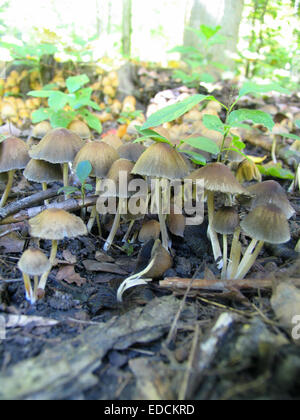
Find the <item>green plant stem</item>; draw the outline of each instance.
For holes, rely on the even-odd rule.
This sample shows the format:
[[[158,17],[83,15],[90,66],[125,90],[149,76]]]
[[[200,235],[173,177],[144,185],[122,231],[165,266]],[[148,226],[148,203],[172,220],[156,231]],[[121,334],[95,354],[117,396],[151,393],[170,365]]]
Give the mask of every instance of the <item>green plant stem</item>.
[[[8,179],[5,190],[2,196],[0,204],[0,208],[4,207],[4,206],[6,203],[11,189],[13,184],[13,179],[15,172],[15,170],[12,170],[8,172]]]

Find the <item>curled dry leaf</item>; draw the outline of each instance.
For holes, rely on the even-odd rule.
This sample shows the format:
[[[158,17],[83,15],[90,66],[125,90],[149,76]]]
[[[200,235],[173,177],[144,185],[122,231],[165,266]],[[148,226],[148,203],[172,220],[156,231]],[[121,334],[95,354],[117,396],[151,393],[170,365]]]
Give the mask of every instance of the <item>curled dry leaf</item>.
[[[63,253],[63,258],[70,264],[76,264],[77,260],[75,255],[74,255],[68,250],[64,250]]]
[[[85,284],[86,283],[86,279],[81,277],[78,273],[76,273],[73,265],[66,265],[68,266],[61,267],[58,272],[56,276],[56,280],[60,281],[62,280],[68,283],[68,284],[72,284],[74,283],[79,287]]]

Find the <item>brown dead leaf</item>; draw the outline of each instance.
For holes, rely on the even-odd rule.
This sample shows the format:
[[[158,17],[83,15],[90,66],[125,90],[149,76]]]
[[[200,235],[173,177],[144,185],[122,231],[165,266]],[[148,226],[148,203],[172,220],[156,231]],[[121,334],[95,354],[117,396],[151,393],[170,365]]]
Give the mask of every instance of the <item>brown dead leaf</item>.
[[[103,263],[112,263],[114,262],[114,258],[113,258],[105,253],[106,252],[98,251],[97,251],[95,255],[95,258],[98,262]]]
[[[106,272],[114,274],[125,275],[129,273],[115,264],[109,263],[101,263],[97,261],[93,260],[84,260],[83,263],[84,266],[87,271],[100,272]]]
[[[74,283],[78,286],[80,287],[86,283],[86,279],[81,277],[78,273],[76,273],[73,265],[66,265],[68,266],[61,267],[58,272],[56,276],[56,280],[60,281],[62,280],[68,283],[68,284],[72,284]]]
[[[77,261],[76,256],[75,256],[68,250],[64,250],[63,253],[63,258],[70,264],[76,264]]]
[[[25,241],[20,239],[18,235],[19,234],[13,233],[9,235],[7,235],[4,237],[0,238],[0,248],[4,248],[5,252],[8,253],[18,253],[23,251],[24,243]]]

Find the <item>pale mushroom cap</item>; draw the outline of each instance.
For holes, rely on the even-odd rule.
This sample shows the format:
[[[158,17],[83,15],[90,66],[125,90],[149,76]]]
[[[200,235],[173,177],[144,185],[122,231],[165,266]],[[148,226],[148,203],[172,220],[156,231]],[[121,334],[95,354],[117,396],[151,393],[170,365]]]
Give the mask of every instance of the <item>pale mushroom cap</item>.
[[[53,209],[48,209],[40,213],[40,214],[29,220],[30,231],[30,235],[33,237],[50,240],[61,240],[65,238],[73,238],[87,234],[87,229],[81,218],[78,217],[61,209],[51,208]]]
[[[116,135],[114,134],[111,134],[104,136],[102,139],[103,142],[113,147],[117,150],[119,147],[123,145],[123,144],[122,140]]]
[[[0,145],[0,173],[5,172],[12,170],[22,169],[26,166],[30,159],[28,152],[28,147],[24,141],[16,137],[12,136],[5,139]]]
[[[112,165],[107,175],[107,179],[113,181],[114,186],[113,190],[109,189],[104,193],[100,195],[103,197],[112,197],[129,198],[133,193],[129,192],[127,188],[129,182],[133,179],[133,175],[131,174],[134,164],[130,161],[126,159],[117,159]],[[127,184],[125,184],[126,176],[127,178]],[[124,187],[121,191],[121,186]],[[121,183],[124,182],[124,184]]]
[[[33,137],[41,139],[42,138],[52,129],[51,124],[47,121],[43,121],[34,126],[32,134]]]
[[[239,216],[237,211],[232,207],[223,207],[217,211],[214,215],[213,222],[213,227],[216,232],[220,234],[224,234],[226,235],[233,234],[235,230],[239,225]]]
[[[132,173],[155,178],[178,179],[184,178],[188,173],[188,168],[186,163],[180,153],[167,144],[165,143],[154,143],[140,156],[133,169]]]
[[[47,133],[39,143],[31,149],[29,153],[31,158],[39,160],[44,160],[53,163],[63,163],[72,162],[80,149],[84,146],[84,142],[79,136],[67,129],[63,128],[57,128]]]
[[[273,204],[279,207],[285,215],[287,219],[291,218],[295,213],[294,209],[291,205],[284,190],[278,182],[271,180],[258,183],[253,185],[247,188],[249,193],[254,196],[251,201],[251,210],[258,206],[269,204]]]
[[[284,214],[278,207],[272,204],[262,206],[258,206],[247,215],[241,223],[241,226],[246,235],[247,235],[254,239],[267,242],[273,244],[278,244],[288,242],[290,239],[290,232],[288,223]]]
[[[139,233],[138,240],[141,242],[147,242],[152,239],[155,240],[159,238],[161,229],[160,227],[160,223],[158,221],[154,220],[150,220],[146,222],[142,225],[142,227]]]
[[[119,159],[119,156],[116,150],[111,146],[101,141],[95,141],[85,144],[83,147],[77,154],[74,160],[74,168],[76,168],[79,163],[83,161],[88,161],[91,163],[93,170],[93,175],[98,178],[102,178],[106,177],[112,165],[115,161]]]
[[[22,273],[32,276],[39,276],[46,272],[50,270],[51,266],[50,262],[46,256],[41,250],[32,248],[25,251],[22,255],[18,263],[18,267]]]
[[[34,182],[43,183],[47,183],[56,182],[62,180],[63,176],[62,169],[60,164],[54,164],[41,160],[37,160],[31,159],[24,170],[23,174],[27,180]]]
[[[124,144],[118,148],[118,153],[120,157],[129,160],[133,162],[137,162],[141,155],[146,151],[146,147],[143,145],[139,143],[127,143],[125,144]]]
[[[89,127],[83,121],[77,120],[73,120],[67,128],[76,134],[83,139],[83,140],[88,139],[91,137],[91,133]]]
[[[188,178],[194,180],[192,181],[203,180],[204,182],[204,189],[211,191],[227,193],[236,194],[244,194],[249,195],[246,189],[243,188],[238,182],[228,167],[221,163],[211,163],[193,172]]]

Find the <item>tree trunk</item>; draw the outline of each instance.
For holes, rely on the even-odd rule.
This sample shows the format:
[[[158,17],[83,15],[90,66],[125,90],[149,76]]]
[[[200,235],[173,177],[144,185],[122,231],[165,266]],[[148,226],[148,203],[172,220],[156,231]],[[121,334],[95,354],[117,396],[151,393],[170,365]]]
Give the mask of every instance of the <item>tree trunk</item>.
[[[132,0],[123,0],[122,24],[122,52],[123,56],[128,57],[130,57],[131,51],[131,44],[132,22]]]
[[[222,27],[219,33],[227,38],[224,44],[213,46],[208,53],[213,53],[213,61],[219,62],[231,68],[233,67],[234,63],[230,55],[237,51],[237,46],[240,22],[241,22],[244,4],[244,0],[216,0],[208,2],[207,0],[193,0],[191,5],[187,13],[187,25],[194,28],[199,29],[200,25],[215,26],[219,25]],[[184,45],[199,47],[200,43],[198,36],[193,32],[186,28],[184,35]]]

